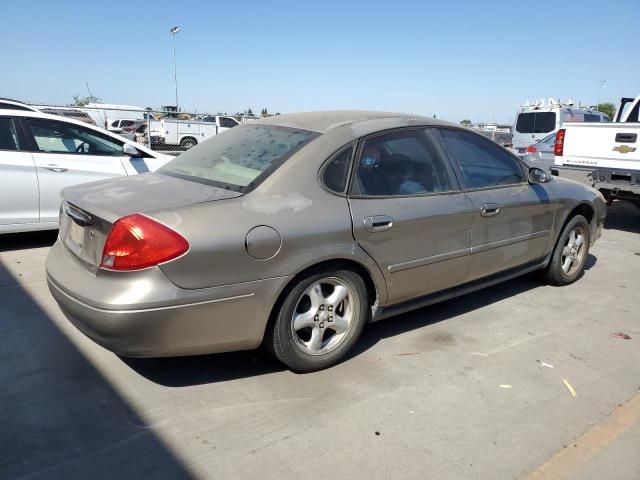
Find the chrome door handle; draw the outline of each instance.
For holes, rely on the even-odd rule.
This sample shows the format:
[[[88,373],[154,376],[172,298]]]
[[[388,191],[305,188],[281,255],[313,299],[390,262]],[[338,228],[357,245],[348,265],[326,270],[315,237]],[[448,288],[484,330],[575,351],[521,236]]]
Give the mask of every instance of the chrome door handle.
[[[380,232],[390,230],[394,226],[393,220],[391,217],[384,215],[377,215],[364,218],[364,229],[369,232]]]
[[[68,171],[68,169],[67,168],[52,166],[48,166],[46,167],[41,167],[43,168],[50,171],[59,173]]]
[[[496,216],[500,213],[501,205],[500,205],[496,203],[485,203],[480,207],[481,216],[488,217]]]

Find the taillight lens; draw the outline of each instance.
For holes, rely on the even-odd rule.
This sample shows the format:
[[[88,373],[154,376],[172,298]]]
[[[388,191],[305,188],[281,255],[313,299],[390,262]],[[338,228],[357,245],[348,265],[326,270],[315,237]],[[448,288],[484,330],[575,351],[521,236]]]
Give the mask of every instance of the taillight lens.
[[[554,155],[557,156],[563,156],[563,149],[565,137],[565,129],[561,129],[557,132],[554,147]]]
[[[537,148],[533,146],[529,146],[526,151],[528,153],[535,153],[537,152]]]
[[[102,255],[101,268],[112,270],[135,270],[154,266],[178,257],[185,253],[190,248],[187,240],[170,228],[143,215],[135,214],[121,218],[115,222],[106,240]]]

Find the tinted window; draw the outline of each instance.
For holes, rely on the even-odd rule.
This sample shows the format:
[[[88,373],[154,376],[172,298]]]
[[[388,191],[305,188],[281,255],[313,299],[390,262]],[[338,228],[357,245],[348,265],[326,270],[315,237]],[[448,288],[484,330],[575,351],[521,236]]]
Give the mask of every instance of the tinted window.
[[[405,195],[444,192],[453,190],[444,164],[433,148],[424,131],[408,131],[379,136],[367,140],[364,146],[358,163],[357,176],[360,194],[376,196]]]
[[[458,164],[462,173],[465,185],[470,188],[479,188],[513,184],[524,182],[524,177],[518,162],[508,152],[491,142],[475,134],[466,131],[442,129],[438,131],[447,150]]]
[[[640,102],[638,102],[633,108],[633,109],[629,114],[627,118],[626,122],[639,122],[640,120]]]
[[[268,125],[246,125],[228,130],[189,150],[172,160],[159,170],[162,173],[199,182],[243,192],[251,189],[270,174],[292,154],[319,135],[318,133],[300,129]]]
[[[520,133],[547,133],[556,129],[556,114],[553,112],[529,112],[527,113],[519,113],[516,124],[516,131]]]
[[[133,125],[134,123],[134,121],[132,120],[122,120],[120,124],[120,127],[129,127]]]
[[[323,176],[323,181],[326,187],[335,192],[340,193],[345,192],[348,175],[349,167],[353,149],[349,148],[334,158],[325,170]]]
[[[0,118],[0,150],[9,150],[13,151],[18,150],[18,143],[17,134],[13,120],[10,118]]]
[[[220,126],[226,128],[231,128],[237,126],[238,124],[235,120],[230,118],[224,117],[220,117]]]
[[[62,153],[92,155],[123,156],[122,144],[91,130],[68,123],[50,120],[28,119],[27,124],[34,138],[39,152],[47,153]]]

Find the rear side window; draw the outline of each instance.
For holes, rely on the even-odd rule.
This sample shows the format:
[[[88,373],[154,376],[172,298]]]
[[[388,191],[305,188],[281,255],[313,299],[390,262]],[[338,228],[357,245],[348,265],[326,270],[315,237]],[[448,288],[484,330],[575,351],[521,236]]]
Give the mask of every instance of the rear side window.
[[[0,118],[0,150],[11,151],[17,151],[19,147],[17,132],[12,118]]]
[[[424,131],[420,130],[407,131],[380,135],[366,140],[359,159],[357,169],[357,188],[362,195],[373,196],[416,195],[451,191],[453,187],[448,176],[447,169],[441,158],[436,152]]]
[[[556,127],[556,112],[528,112],[526,113],[519,113],[516,124],[516,131],[520,133],[548,133],[554,131]]]
[[[345,191],[347,182],[350,162],[354,148],[351,147],[340,153],[337,157],[333,159],[324,171],[323,176],[323,182],[327,188],[337,193],[342,193]]]
[[[460,130],[438,129],[438,134],[448,152],[460,167],[465,185],[469,188],[484,188],[523,183],[525,179],[519,163],[506,151],[492,142],[476,134]]]

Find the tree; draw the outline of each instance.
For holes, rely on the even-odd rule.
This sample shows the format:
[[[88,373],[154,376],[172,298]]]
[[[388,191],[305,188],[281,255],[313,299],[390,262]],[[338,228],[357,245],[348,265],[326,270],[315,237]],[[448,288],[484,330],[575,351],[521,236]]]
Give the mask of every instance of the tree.
[[[248,117],[249,116],[254,116],[253,112],[251,108],[249,108],[246,113]]]
[[[467,126],[471,126],[472,124],[471,120],[467,119],[464,119],[459,122],[462,125]]]
[[[85,106],[90,103],[97,103],[101,102],[101,99],[92,95],[85,97],[81,97],[78,95],[74,95],[73,98],[74,103],[72,104],[75,106],[81,106],[79,107]]]
[[[261,114],[262,117],[266,117],[269,116],[267,108],[266,107],[262,109]]]
[[[603,113],[608,116],[610,120],[613,120],[616,110],[616,106],[612,103],[607,103],[609,102],[605,103],[602,103],[598,104],[597,109],[598,111]]]

